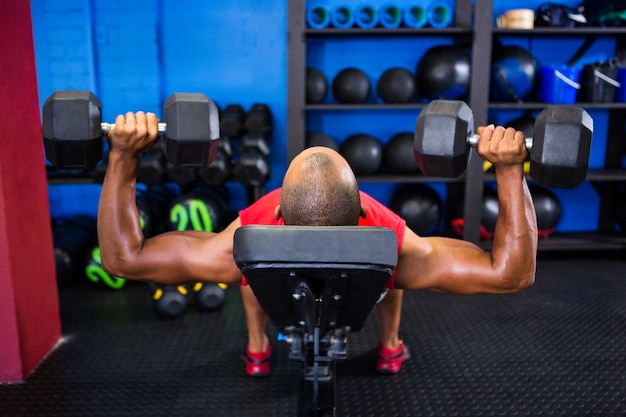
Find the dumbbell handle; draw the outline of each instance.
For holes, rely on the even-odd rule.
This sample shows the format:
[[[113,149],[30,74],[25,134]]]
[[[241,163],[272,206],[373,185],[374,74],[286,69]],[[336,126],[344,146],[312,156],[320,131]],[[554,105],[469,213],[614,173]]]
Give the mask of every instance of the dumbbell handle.
[[[476,147],[480,136],[477,134],[472,134],[468,136],[468,142],[471,147]],[[525,138],[525,145],[528,152],[532,151],[533,144],[533,140],[534,139],[526,137],[528,138]]]
[[[101,126],[103,134],[107,134],[110,130],[111,131],[114,126],[114,124],[103,122],[102,121]],[[166,131],[166,123],[158,123],[158,132],[163,135]]]

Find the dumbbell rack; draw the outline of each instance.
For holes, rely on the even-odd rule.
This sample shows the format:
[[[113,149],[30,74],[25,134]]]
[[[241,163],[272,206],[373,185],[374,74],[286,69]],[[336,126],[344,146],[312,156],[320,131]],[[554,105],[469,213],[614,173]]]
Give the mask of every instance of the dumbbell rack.
[[[590,109],[600,109],[607,110],[609,115],[608,120],[606,144],[604,161],[602,169],[592,169],[588,171],[586,180],[591,184],[600,197],[600,202],[597,233],[570,233],[553,238],[540,241],[539,249],[544,251],[593,250],[622,250],[626,248],[626,236],[615,233],[615,217],[614,210],[616,206],[620,184],[626,182],[626,172],[622,167],[622,156],[625,150],[623,146],[624,124],[626,117],[626,103],[619,103],[615,102],[581,103],[577,102],[575,105]],[[623,59],[626,53],[626,28],[580,27],[576,28],[536,28],[531,31],[509,29],[489,28],[493,36],[534,37],[548,37],[556,39],[564,39],[583,36],[587,39],[596,38],[606,38],[615,39],[616,55]],[[545,103],[509,103],[489,102],[489,109],[538,109],[544,107]],[[483,176],[486,180],[494,180],[493,174]]]
[[[472,68],[483,68],[485,62],[490,62],[494,36],[548,36],[552,37],[591,36],[616,38],[617,55],[623,55],[626,50],[626,30],[621,28],[541,28],[529,30],[493,29],[493,2],[489,0],[476,0],[474,6],[470,0],[455,0],[455,19],[453,27],[441,29],[424,28],[370,29],[308,29],[306,22],[306,0],[288,2],[288,29],[290,33],[288,47],[288,81],[287,156],[289,161],[305,147],[306,115],[311,112],[322,111],[359,110],[364,109],[380,111],[415,109],[416,116],[424,105],[419,103],[393,105],[385,104],[340,105],[332,104],[306,104],[305,94],[306,76],[307,39],[358,37],[431,36],[439,36],[472,41]],[[592,233],[570,233],[541,240],[539,250],[551,251],[570,250],[620,250],[626,248],[626,236],[616,233],[614,212],[620,184],[626,182],[626,173],[622,168],[624,120],[626,120],[626,105],[622,103],[582,103],[583,108],[600,108],[609,110],[609,124],[604,169],[589,171],[587,181],[591,183],[600,196],[600,205],[597,231]],[[463,239],[489,247],[490,243],[481,242],[479,233],[484,182],[494,180],[493,176],[484,173],[481,159],[472,151],[466,175],[460,179],[444,180],[438,178],[393,176],[359,177],[359,183],[376,182],[446,182],[448,202],[464,195],[468,197],[464,199],[465,224]],[[539,109],[545,107],[545,103],[494,103],[489,101],[490,71],[471,71],[471,85],[467,102],[473,111],[475,123],[479,125],[487,122],[489,109]]]

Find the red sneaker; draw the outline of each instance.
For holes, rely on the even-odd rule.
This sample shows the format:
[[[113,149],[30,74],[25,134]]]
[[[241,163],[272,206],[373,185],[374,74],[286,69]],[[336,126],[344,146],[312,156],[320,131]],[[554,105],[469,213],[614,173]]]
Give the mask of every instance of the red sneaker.
[[[381,347],[380,342],[378,348],[378,360],[375,368],[378,373],[385,374],[396,374],[400,371],[402,363],[406,360],[410,358],[409,348],[400,341],[400,345],[397,349],[385,348]]]
[[[268,349],[264,352],[257,352],[253,353],[249,351],[249,347],[246,345],[246,351],[244,356],[244,360],[246,365],[246,372],[248,376],[255,377],[262,377],[269,376],[271,372],[270,365],[271,347],[268,343]]]

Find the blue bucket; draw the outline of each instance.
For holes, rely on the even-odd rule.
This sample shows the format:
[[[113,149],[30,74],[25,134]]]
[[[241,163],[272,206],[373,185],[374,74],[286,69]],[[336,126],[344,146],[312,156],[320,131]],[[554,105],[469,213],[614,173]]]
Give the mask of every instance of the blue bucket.
[[[540,78],[538,92],[538,98],[547,103],[557,103],[568,104],[575,103],[578,90],[581,88],[579,81],[581,69],[576,67],[570,67],[563,65],[553,65],[549,66],[540,66],[539,73]]]

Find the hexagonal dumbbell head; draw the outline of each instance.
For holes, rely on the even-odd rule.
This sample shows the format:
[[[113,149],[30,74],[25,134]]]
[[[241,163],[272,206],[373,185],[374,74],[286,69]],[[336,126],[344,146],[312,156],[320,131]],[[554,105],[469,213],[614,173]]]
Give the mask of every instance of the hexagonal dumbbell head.
[[[233,170],[233,176],[246,186],[258,186],[264,184],[268,178],[270,170],[270,166],[267,157],[270,152],[270,148],[266,138],[262,135],[258,134],[246,134],[243,138],[239,146],[239,158]]]
[[[89,91],[74,91],[62,90],[54,93],[45,101],[43,108],[43,128],[44,146],[47,159],[58,168],[83,168],[92,169],[102,157],[102,139],[103,135],[101,125],[102,120],[101,109],[101,104],[98,98]]]
[[[417,119],[414,140],[414,152],[417,164],[420,169],[425,175],[452,178],[459,176],[466,170],[469,150],[468,136],[473,130],[473,115],[471,109],[463,101],[445,100],[433,100],[421,111]]]
[[[164,144],[165,155],[172,164],[179,167],[206,167],[214,160],[217,153],[219,141],[219,112],[217,106],[206,95],[199,93],[174,93],[167,100],[165,104],[165,119],[167,125]]]
[[[588,166],[593,128],[593,121],[589,114],[581,108],[572,106],[550,106],[541,111],[535,121],[530,159],[530,175],[540,185],[545,187],[574,188],[585,180]]]
[[[272,114],[267,104],[260,103],[253,104],[245,118],[244,125],[246,132],[250,134],[257,134],[267,136],[271,134],[273,129]]]
[[[220,128],[222,136],[237,138],[241,136],[244,126],[245,116],[245,112],[242,106],[238,104],[230,104],[225,107],[221,115],[220,122]]]
[[[229,137],[222,136],[219,141],[218,153],[215,160],[207,167],[198,170],[198,176],[205,184],[214,186],[223,184],[228,179],[231,174],[232,168],[232,164],[231,160],[233,155],[233,148]]]

